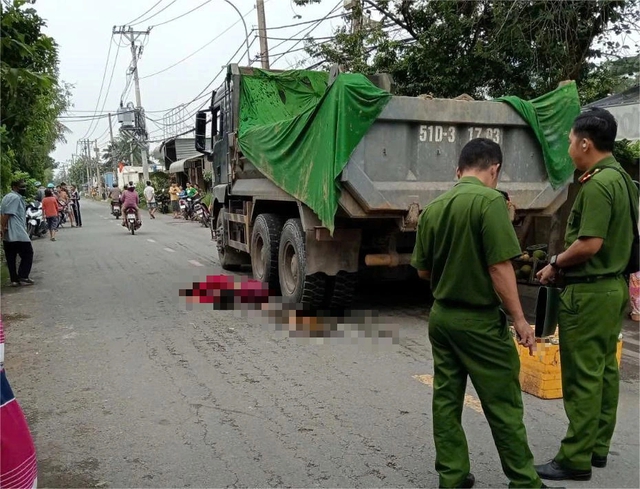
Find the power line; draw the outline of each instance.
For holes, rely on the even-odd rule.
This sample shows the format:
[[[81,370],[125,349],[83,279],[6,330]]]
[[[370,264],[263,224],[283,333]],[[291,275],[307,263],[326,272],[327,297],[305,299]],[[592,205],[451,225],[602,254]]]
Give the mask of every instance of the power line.
[[[211,95],[209,93],[205,93],[211,85],[213,85],[221,74],[223,74],[227,67],[236,57],[244,45],[244,42],[223,66],[220,70],[203,90],[190,101],[183,105],[183,107],[187,107],[196,101]],[[199,107],[192,111],[184,118],[174,123],[173,125],[178,125],[192,118],[196,112],[202,109],[208,102],[206,99]],[[249,50],[255,41],[256,36],[249,45]],[[242,56],[246,54],[246,49],[242,52]],[[167,112],[176,108],[180,106],[175,107],[167,110]]]
[[[278,26],[268,27],[264,28],[268,31],[271,30],[275,30],[289,28],[307,24],[311,24],[316,22],[320,20],[328,20],[336,18],[343,17],[345,14],[336,14],[338,15],[327,16],[323,18],[291,24]],[[334,8],[331,13],[332,13],[338,8]],[[255,31],[258,29],[252,29]]]
[[[211,2],[211,0],[206,0],[206,1],[185,13],[173,18],[158,24],[152,25],[151,28],[158,27],[166,24],[181,18],[200,8],[205,5]]]
[[[107,89],[100,112],[103,112],[106,105],[107,100],[110,90],[111,85],[112,83],[120,49],[116,50],[116,54],[113,65]],[[87,136],[85,137],[91,137],[91,136],[95,131],[96,128],[97,130],[97,125],[96,125],[92,132]]]
[[[221,37],[238,24],[243,20],[239,19],[219,34],[209,41],[204,45],[192,53],[173,64],[163,69],[151,74],[141,77],[141,79],[145,79],[162,73],[167,71],[190,58],[207,47],[215,41]],[[253,8],[242,16],[244,17],[250,13],[255,9]]]
[[[316,25],[311,28],[306,34],[307,36],[321,25],[321,23],[329,18],[340,6],[343,2],[340,0],[331,11],[316,23]],[[288,53],[283,53],[278,57],[272,61],[273,65]],[[306,38],[301,38],[303,39],[299,40],[290,47],[288,52],[294,47],[302,42]],[[306,28],[301,31],[293,35],[295,36],[310,28]],[[277,46],[284,44],[283,43],[288,41],[284,41]]]
[[[94,114],[96,114],[98,110],[99,103],[101,98],[107,71],[110,58],[110,55],[112,47],[112,38],[109,42],[109,47],[106,60],[105,65],[103,72],[101,84],[98,97],[96,102],[96,106],[94,110]],[[91,129],[92,123],[89,128],[85,134],[81,139],[86,139],[87,135]]]
[[[147,18],[138,22],[135,24],[127,24],[132,27],[134,26],[148,21],[156,16],[161,13],[176,2],[178,0],[173,0],[167,5],[163,8],[154,14]]]
[[[144,16],[152,10],[159,4],[164,0],[158,0],[154,5],[142,14],[137,17],[131,21],[124,25],[131,25],[139,19]]]

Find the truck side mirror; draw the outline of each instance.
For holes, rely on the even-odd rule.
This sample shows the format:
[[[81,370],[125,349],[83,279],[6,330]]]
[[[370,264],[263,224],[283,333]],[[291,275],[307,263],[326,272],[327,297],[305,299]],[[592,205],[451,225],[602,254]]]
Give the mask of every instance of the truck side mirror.
[[[206,153],[206,133],[207,115],[207,111],[200,111],[196,114],[195,129],[195,148],[197,152]]]

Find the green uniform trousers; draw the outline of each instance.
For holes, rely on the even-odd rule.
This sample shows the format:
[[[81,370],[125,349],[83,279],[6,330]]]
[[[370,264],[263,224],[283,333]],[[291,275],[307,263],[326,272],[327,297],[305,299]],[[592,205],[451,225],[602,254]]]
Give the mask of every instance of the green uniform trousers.
[[[469,375],[477,392],[496,445],[504,472],[510,481],[510,488],[539,488],[542,484],[534,468],[533,456],[528,445],[526,430],[523,421],[523,406],[519,375],[520,362],[513,338],[506,324],[506,317],[499,309],[485,310],[456,309],[444,306],[437,301],[432,308],[429,320],[429,334],[434,362],[433,425],[436,453],[436,469],[439,474],[440,487],[459,487],[470,470],[470,465],[467,441],[461,422],[467,379]]]
[[[591,283],[568,285],[562,293],[559,315],[559,334],[564,408],[569,420],[568,431],[554,460],[565,467],[578,470],[591,470],[591,455],[607,456],[615,427],[619,392],[619,374],[616,352],[618,337],[621,331],[623,317],[629,298],[627,284],[623,278],[610,278]]]

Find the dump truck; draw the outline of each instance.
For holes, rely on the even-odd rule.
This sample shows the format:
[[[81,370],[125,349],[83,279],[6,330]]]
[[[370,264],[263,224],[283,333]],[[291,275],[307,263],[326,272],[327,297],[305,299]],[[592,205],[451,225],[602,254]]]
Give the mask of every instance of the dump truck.
[[[306,182],[330,196],[335,186],[336,209],[332,216],[320,218],[323,204],[295,191],[305,179],[310,180],[308,169],[319,165],[314,153],[322,153],[325,160],[333,162],[331,148],[335,143],[337,152],[340,141],[317,141],[319,132],[313,133],[309,147],[299,144],[316,123],[325,131],[331,130],[326,120],[317,120],[324,113],[334,114],[337,122],[345,108],[319,107],[333,102],[314,85],[325,79],[328,93],[343,75],[336,66],[322,75],[297,76],[294,88],[286,72],[266,71],[231,64],[221,88],[213,92],[210,107],[196,114],[196,149],[207,156],[212,168],[212,217],[219,260],[224,270],[236,270],[250,264],[254,277],[266,283],[286,301],[331,308],[349,306],[359,274],[378,270],[398,278],[411,272],[409,265],[421,209],[456,183],[456,165],[462,147],[472,138],[485,137],[500,144],[505,158],[498,189],[506,192],[520,219],[524,215],[551,215],[567,200],[567,184],[551,186],[539,137],[515,109],[505,102],[393,96],[393,81],[387,74],[368,76],[364,82],[390,95],[338,170],[334,182]],[[347,138],[366,108],[368,101],[346,121],[338,122],[349,125],[335,138]],[[254,118],[262,118],[259,137],[242,127]],[[268,112],[275,106],[294,123],[270,120]],[[293,143],[280,151],[278,144],[288,137]],[[299,94],[301,88],[317,95],[317,100]],[[309,105],[298,114],[295,103]],[[327,169],[315,168],[318,176]],[[248,102],[242,97],[255,97]]]

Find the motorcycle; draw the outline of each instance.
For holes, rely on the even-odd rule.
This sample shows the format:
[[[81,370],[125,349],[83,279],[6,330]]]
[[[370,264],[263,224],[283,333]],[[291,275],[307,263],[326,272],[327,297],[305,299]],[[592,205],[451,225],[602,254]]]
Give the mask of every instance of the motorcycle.
[[[63,226],[67,221],[67,213],[68,203],[65,202],[61,200],[58,200],[59,208],[59,217],[57,229]]]
[[[137,219],[135,209],[129,208],[125,209],[126,216],[125,222],[127,229],[132,233],[130,234],[135,235],[135,231],[141,227],[141,221]]]
[[[111,214],[117,219],[121,216],[122,212],[121,208],[121,204],[118,200],[113,200],[111,203]]]
[[[40,237],[46,233],[47,229],[47,225],[44,216],[41,202],[35,201],[28,205],[26,209],[27,231],[30,238],[34,237]]]
[[[196,217],[200,222],[203,227],[209,227],[210,217],[209,209],[202,202],[202,196],[193,199],[194,212]]]
[[[156,201],[158,205],[158,208],[161,213],[166,214],[170,212],[170,197],[163,188],[156,196]]]

